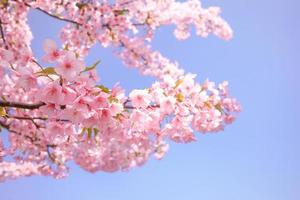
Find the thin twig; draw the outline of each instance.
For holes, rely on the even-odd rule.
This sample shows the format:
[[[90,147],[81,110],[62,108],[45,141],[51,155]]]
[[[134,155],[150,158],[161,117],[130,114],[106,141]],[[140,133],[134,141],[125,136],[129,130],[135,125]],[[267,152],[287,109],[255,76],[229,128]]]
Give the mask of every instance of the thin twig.
[[[44,10],[39,7],[33,7],[29,4],[25,2],[24,3],[27,7],[35,9],[40,11],[41,12],[42,12],[47,15],[56,19],[67,22],[80,26],[82,25],[82,24],[70,19],[65,18],[58,16],[46,11],[47,10]]]
[[[46,145],[46,151],[48,155],[48,156],[53,163],[57,163],[55,156],[56,155],[54,155],[50,152],[50,148],[54,147],[52,146],[54,145]]]
[[[32,59],[32,62],[36,64],[43,72],[44,69],[43,67],[37,60],[33,59]]]
[[[32,58],[32,62],[36,64],[41,70],[42,71],[45,69],[43,67],[37,60],[33,59]],[[52,79],[47,73],[46,77],[47,77],[52,81],[54,81],[53,77]]]

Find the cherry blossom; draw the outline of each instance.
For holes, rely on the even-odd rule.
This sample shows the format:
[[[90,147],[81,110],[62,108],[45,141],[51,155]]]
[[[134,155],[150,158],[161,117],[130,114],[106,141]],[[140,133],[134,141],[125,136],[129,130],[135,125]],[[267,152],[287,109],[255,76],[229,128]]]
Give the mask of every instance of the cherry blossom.
[[[133,90],[129,95],[129,97],[133,106],[136,108],[144,108],[148,107],[151,101],[151,97],[146,90]]]
[[[72,52],[67,52],[63,57],[62,59],[58,61],[58,65],[56,69],[56,72],[64,78],[71,81],[78,76],[80,72],[84,69],[84,65],[82,61],[78,60]]]
[[[63,101],[63,97],[62,88],[57,82],[53,82],[48,84],[45,86],[42,92],[43,93],[38,94],[40,95],[40,101],[49,103],[58,104],[58,105]]]
[[[56,43],[53,41],[49,39],[47,39],[44,44],[44,48],[43,46],[45,53],[46,51],[46,55],[44,57],[44,61],[46,61],[51,62],[49,61],[54,61],[58,60],[61,55],[62,55],[61,51],[58,50],[60,49],[57,49]]]
[[[229,41],[233,33],[227,22],[220,16],[221,10],[217,7],[203,8],[199,0],[176,1],[172,0],[157,1],[149,0],[119,0],[113,1],[51,0],[9,0],[0,2],[0,79],[0,129],[3,133],[0,137],[0,181],[35,175],[51,176],[55,178],[63,178],[69,174],[69,163],[73,161],[83,169],[93,173],[100,171],[108,172],[127,171],[135,167],[144,165],[152,156],[159,160],[164,158],[170,146],[169,141],[180,143],[189,143],[197,140],[197,132],[206,133],[219,132],[234,121],[241,109],[238,101],[230,96],[228,81],[218,84],[208,80],[199,84],[195,74],[186,73],[180,64],[165,57],[159,52],[151,49],[151,42],[158,28],[169,25],[174,25],[174,36],[181,41],[192,35],[193,29],[199,37],[205,37],[212,34]],[[110,47],[116,55],[126,66],[137,69],[143,76],[152,76],[156,80],[146,88],[127,91],[117,83],[111,88],[106,87],[97,73],[98,61],[87,67],[85,62],[91,48],[98,43],[103,47]],[[28,21],[28,12],[35,10],[65,24],[59,33],[60,43],[56,43],[51,39],[46,39],[41,46],[45,54],[41,59],[33,54],[31,42],[33,36]]]

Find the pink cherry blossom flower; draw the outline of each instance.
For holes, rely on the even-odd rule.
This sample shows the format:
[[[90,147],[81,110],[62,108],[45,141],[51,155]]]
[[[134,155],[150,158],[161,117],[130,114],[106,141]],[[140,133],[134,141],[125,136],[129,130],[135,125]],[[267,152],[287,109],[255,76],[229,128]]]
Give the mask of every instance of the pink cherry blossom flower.
[[[219,87],[218,87],[220,91],[221,95],[226,96],[228,95],[228,82],[226,81],[222,82],[224,83],[219,84]]]
[[[163,141],[158,142],[155,146],[155,154],[154,154],[157,160],[158,158],[158,160],[162,159],[165,154],[168,150],[169,149],[169,145]]]
[[[109,109],[105,108],[101,109],[99,109],[97,110],[99,118],[99,120],[97,124],[99,124],[100,127],[105,128],[111,125],[112,115]]]
[[[26,75],[22,75],[19,80],[18,83],[19,86],[20,84],[20,87],[25,88],[27,90],[32,89],[30,88],[35,88],[37,84],[37,78],[31,74],[24,74]]]
[[[132,105],[137,108],[145,108],[149,106],[151,101],[151,95],[149,95],[149,93],[145,90],[133,90],[129,95],[129,96],[131,100]]]
[[[114,116],[120,113],[124,110],[123,105],[124,104],[116,103],[112,103],[110,106],[109,110],[110,110],[112,116]]]
[[[33,57],[31,49],[25,48],[26,47],[22,48],[21,48],[19,52],[19,55],[16,56],[18,56],[16,60],[18,60],[18,65],[22,67],[26,66],[28,63],[32,61]]]
[[[93,108],[95,109],[100,108],[107,108],[108,106],[108,99],[109,95],[107,93],[101,92],[101,93],[94,97],[94,98],[90,103],[89,105]]]
[[[165,114],[169,114],[173,112],[175,107],[176,101],[176,99],[174,97],[170,96],[171,97],[166,97],[161,99],[160,103],[160,107],[161,111]]]
[[[130,118],[130,119],[132,123],[134,128],[138,130],[146,130],[150,128],[151,128],[150,125],[151,121],[151,117],[144,112],[140,110],[134,110],[131,115]]]
[[[65,133],[65,129],[63,125],[57,122],[50,122],[47,127],[46,131],[45,132],[45,136],[49,142],[53,142],[54,144],[58,144],[62,143],[67,140],[67,135]]]
[[[44,61],[49,62],[55,61],[59,59],[62,54],[60,50],[58,49],[57,48],[56,43],[53,41],[49,39],[47,39],[44,43],[44,47],[43,45],[44,50],[46,53],[47,54],[43,57]]]
[[[88,112],[90,110],[90,106],[89,106],[93,100],[91,97],[87,96],[81,96],[77,97],[74,101],[74,108],[75,108],[80,111],[84,112]]]
[[[64,78],[69,81],[73,81],[79,74],[84,68],[84,65],[82,61],[78,60],[72,52],[67,52],[63,57],[60,61],[59,59],[58,65],[56,69],[56,72],[62,76]]]
[[[60,104],[62,102],[63,98],[62,92],[62,88],[58,83],[54,82],[53,82],[51,83],[50,83],[43,89],[39,95],[40,97],[40,101],[50,103],[56,104]]]
[[[85,127],[90,127],[88,128],[94,127],[98,127],[99,119],[100,121],[98,113],[99,112],[93,111],[89,113],[89,117],[85,118],[82,123],[84,126]]]
[[[76,98],[77,96],[77,94],[75,90],[70,87],[66,86],[63,86],[62,89],[62,95],[63,97],[62,104],[66,105],[67,104],[72,104]]]
[[[58,116],[59,112],[59,106],[53,103],[48,103],[48,104],[41,106],[40,109],[41,113],[42,113],[50,118],[54,118]]]
[[[219,130],[222,129],[222,120],[221,113],[217,110],[211,110],[209,111],[203,111],[198,113],[194,116],[193,123],[194,128],[199,131],[204,133],[213,131],[214,132]]]
[[[84,121],[85,119],[89,117],[88,114],[89,113],[83,112],[82,111],[75,108],[66,108],[65,110],[64,108],[62,115],[63,119],[65,119],[75,123],[79,123]]]
[[[77,80],[79,82],[86,83],[87,86],[91,87],[95,86],[98,81],[100,80],[95,70],[91,70],[84,73],[81,73]]]
[[[0,51],[0,66],[7,67],[8,67],[10,61],[11,62],[13,58],[13,53],[11,51],[4,49],[1,48]]]

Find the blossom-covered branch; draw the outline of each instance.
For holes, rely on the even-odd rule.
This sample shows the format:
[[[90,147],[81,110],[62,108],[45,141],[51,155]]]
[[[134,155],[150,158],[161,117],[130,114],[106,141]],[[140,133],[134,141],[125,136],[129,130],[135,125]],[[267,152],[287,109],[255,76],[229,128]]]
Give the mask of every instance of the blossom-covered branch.
[[[220,16],[220,9],[216,7],[203,8],[199,0],[190,0],[183,2],[172,0],[163,1],[143,0],[118,0],[113,3],[109,1],[53,0],[36,1],[26,0],[0,1],[0,29],[1,33],[0,50],[0,126],[8,135],[8,145],[4,145],[4,134],[0,134],[0,181],[31,175],[43,175],[61,178],[68,175],[68,161],[73,161],[82,168],[90,172],[102,171],[111,172],[130,169],[142,165],[153,155],[158,159],[162,159],[169,147],[167,141],[171,140],[180,143],[188,143],[196,140],[195,132],[205,133],[222,131],[226,125],[232,123],[240,109],[239,102],[228,94],[228,81],[218,84],[206,79],[203,83],[197,83],[195,74],[185,73],[179,64],[170,60],[157,51],[151,49],[150,43],[158,27],[172,24],[176,27],[173,35],[180,40],[187,39],[190,35],[190,27],[194,26],[198,36],[205,37],[212,34],[226,40],[232,38],[232,31],[228,24]],[[100,80],[97,70],[98,61],[91,65],[85,65],[85,59],[91,49],[97,42],[104,47],[111,46],[125,65],[138,69],[142,75],[148,75],[157,79],[154,83],[143,89],[135,89],[127,93],[118,83],[111,88],[106,87]],[[48,16],[66,23],[60,32],[61,47],[52,40],[47,38],[43,45],[44,56],[40,59],[35,57],[31,48],[32,33],[27,22],[30,9],[37,9]],[[49,67],[45,67],[40,64],[42,59]]]

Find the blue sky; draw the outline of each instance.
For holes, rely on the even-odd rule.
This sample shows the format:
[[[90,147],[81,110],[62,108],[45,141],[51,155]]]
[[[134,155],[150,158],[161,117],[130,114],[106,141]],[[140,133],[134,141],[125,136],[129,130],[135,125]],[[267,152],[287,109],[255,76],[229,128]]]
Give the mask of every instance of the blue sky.
[[[235,34],[233,40],[226,42],[212,36],[207,39],[198,38],[194,36],[185,41],[176,41],[172,34],[173,27],[159,29],[153,43],[153,48],[159,50],[166,56],[173,60],[177,60],[186,71],[198,74],[197,79],[201,83],[207,78],[217,82],[229,80],[231,94],[237,97],[242,104],[243,110],[238,119],[233,125],[227,127],[223,133],[205,135],[197,134],[198,142],[185,145],[172,143],[169,151],[162,161],[150,160],[145,166],[126,172],[110,174],[102,173],[90,174],[73,165],[69,177],[60,181],[45,177],[35,177],[25,178],[0,184],[0,199],[7,200],[29,199],[34,200],[62,199],[83,200],[99,199],[108,200],[169,199],[176,200],[186,199],[221,200],[300,200],[300,138],[299,134],[300,88],[299,70],[300,58],[300,11],[300,2],[295,0],[267,0],[263,1],[253,0],[206,0],[202,2],[205,6],[214,5],[220,6],[223,11],[223,16],[231,25]],[[120,61],[114,57],[109,49],[103,49],[96,45],[87,61],[87,65],[99,59],[103,60],[98,70],[103,84],[110,86],[119,81],[124,88],[129,91],[134,88],[143,88],[149,86],[154,79],[147,77],[140,77],[137,71],[124,67]],[[37,12],[31,12],[30,21],[34,35],[33,46],[36,55],[42,56],[41,46],[44,39],[49,38],[55,39],[59,29],[63,24]]]

